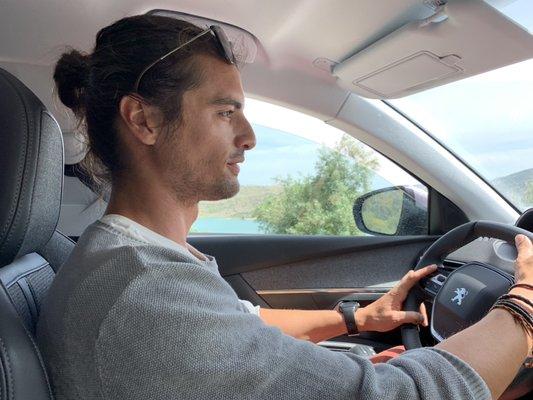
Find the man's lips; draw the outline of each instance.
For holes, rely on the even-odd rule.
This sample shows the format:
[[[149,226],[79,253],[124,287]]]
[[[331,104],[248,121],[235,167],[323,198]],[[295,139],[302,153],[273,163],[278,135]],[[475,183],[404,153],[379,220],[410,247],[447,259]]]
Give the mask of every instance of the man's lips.
[[[240,168],[238,164],[236,163],[227,163],[227,166],[234,175],[238,175],[240,170]]]
[[[240,166],[237,164],[244,162],[244,157],[241,153],[240,155],[236,155],[227,160],[226,164],[228,168],[234,175],[238,175],[240,170]]]

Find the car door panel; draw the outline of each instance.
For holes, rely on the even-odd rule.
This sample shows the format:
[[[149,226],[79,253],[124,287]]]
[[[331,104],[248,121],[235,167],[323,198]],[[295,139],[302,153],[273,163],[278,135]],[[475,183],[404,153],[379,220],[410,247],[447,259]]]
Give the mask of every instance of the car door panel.
[[[336,300],[351,294],[363,302],[373,301],[397,282],[412,266],[419,255],[435,238],[431,237],[359,237],[256,235],[220,236],[191,236],[188,241],[200,250],[217,258],[221,275],[230,283],[242,297],[252,301],[262,299],[265,304],[277,308],[289,308],[318,309],[329,308]]]

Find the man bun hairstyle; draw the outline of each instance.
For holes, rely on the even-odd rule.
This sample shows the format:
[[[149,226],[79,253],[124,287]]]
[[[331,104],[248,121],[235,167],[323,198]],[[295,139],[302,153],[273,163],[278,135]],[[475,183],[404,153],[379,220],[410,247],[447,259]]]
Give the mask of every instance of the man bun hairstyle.
[[[213,56],[223,60],[217,40],[209,32],[150,68],[143,77],[136,93],[134,87],[136,79],[144,68],[163,55],[199,34],[203,29],[188,22],[169,17],[150,15],[140,15],[121,19],[98,32],[93,52],[87,55],[71,48],[59,58],[53,75],[58,96],[62,103],[73,111],[85,131],[89,152],[80,166],[83,173],[87,174],[95,184],[91,189],[101,191],[127,166],[120,150],[116,122],[119,112],[119,103],[123,96],[133,94],[161,110],[165,124],[180,123],[182,95],[202,82],[202,72],[198,65],[196,56],[201,54]]]
[[[84,89],[87,83],[90,69],[89,56],[76,50],[72,49],[64,53],[57,62],[54,73],[54,80],[56,84],[58,96],[62,103],[73,111],[77,117],[81,117],[83,112],[83,97]]]

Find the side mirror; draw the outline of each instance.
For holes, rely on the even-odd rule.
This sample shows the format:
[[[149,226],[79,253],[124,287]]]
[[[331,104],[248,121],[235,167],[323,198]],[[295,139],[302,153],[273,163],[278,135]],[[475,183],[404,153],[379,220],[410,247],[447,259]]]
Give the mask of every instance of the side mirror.
[[[356,225],[360,231],[370,234],[397,236],[414,235],[427,235],[429,230],[428,225],[428,193],[426,187],[419,185],[414,186],[401,186],[385,188],[370,192],[356,199],[353,208],[353,213]]]

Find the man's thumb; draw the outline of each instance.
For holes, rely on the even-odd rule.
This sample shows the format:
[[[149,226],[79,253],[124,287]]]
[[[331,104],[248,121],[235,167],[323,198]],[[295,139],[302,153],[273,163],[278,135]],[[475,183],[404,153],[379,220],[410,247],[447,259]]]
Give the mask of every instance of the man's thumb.
[[[526,249],[530,249],[533,246],[530,240],[527,236],[520,234],[515,237],[515,242],[518,252],[526,251]]]

